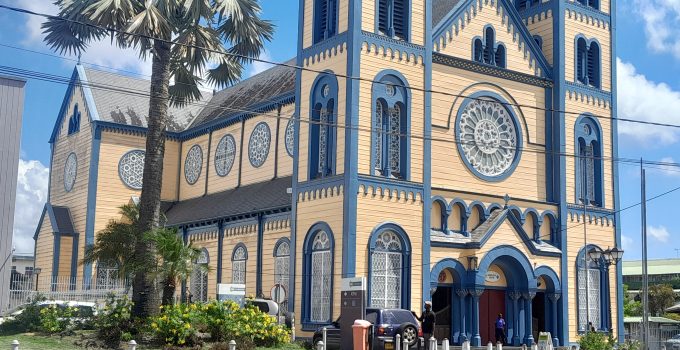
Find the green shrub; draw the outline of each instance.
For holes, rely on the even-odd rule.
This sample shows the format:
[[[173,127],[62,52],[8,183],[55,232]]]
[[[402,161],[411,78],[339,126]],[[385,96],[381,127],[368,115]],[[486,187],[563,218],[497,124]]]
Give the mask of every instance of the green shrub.
[[[250,339],[255,346],[266,347],[274,347],[290,341],[290,333],[284,326],[277,324],[275,320],[269,315],[252,306],[242,308],[237,304],[231,301],[223,302],[213,301],[202,306],[203,321],[212,337],[214,341],[228,341],[232,339]]]
[[[76,309],[71,307],[64,307],[56,304],[52,304],[40,309],[40,319],[41,331],[50,334],[61,333],[74,330],[76,326],[74,320],[74,316],[76,316]]]
[[[30,301],[24,308],[22,313],[18,315],[13,319],[5,322],[0,326],[0,335],[12,335],[22,333],[39,331],[41,326],[40,319],[40,308],[39,303],[46,299],[41,295],[38,295],[33,298]]]
[[[111,294],[107,298],[104,308],[98,314],[94,320],[94,324],[97,330],[97,338],[103,341],[107,346],[118,347],[120,341],[127,341],[131,340],[135,329],[131,316],[132,303],[126,295],[119,299],[115,295]]]
[[[202,318],[199,313],[200,307],[196,304],[181,304],[161,307],[161,313],[157,316],[153,317],[149,319],[151,328],[158,340],[169,346],[192,346],[198,344],[200,340],[197,335],[197,331],[196,325]]]
[[[589,332],[580,338],[579,341],[580,348],[584,350],[613,350],[614,348],[615,341],[605,333],[595,332]]]
[[[639,350],[642,348],[640,342],[636,340],[629,340],[631,339],[627,340],[623,343],[618,345],[618,350]]]

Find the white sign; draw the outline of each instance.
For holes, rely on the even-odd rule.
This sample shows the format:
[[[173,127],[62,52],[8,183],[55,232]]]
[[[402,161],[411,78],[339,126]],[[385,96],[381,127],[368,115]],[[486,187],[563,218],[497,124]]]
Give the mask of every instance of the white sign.
[[[492,271],[488,271],[485,276],[485,281],[488,282],[492,283],[497,282],[500,280],[500,275],[498,272]]]
[[[366,282],[364,277],[358,277],[354,278],[343,278],[342,281],[341,290],[344,291],[366,291]]]
[[[287,292],[285,288],[285,287],[280,284],[277,284],[272,287],[270,294],[271,299],[278,303],[282,303],[286,300],[287,296]]]
[[[539,335],[537,345],[537,349],[540,350],[553,350],[552,338],[550,332],[540,332]]]
[[[246,287],[244,284],[217,284],[217,296],[219,301],[231,300],[242,306],[243,306],[245,297]]]

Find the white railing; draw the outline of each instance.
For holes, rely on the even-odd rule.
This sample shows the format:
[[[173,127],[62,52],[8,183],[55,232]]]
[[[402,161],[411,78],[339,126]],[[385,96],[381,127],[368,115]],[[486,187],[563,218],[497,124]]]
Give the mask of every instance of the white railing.
[[[131,284],[127,281],[122,279],[100,278],[79,279],[70,277],[27,275],[14,274],[11,279],[9,292],[10,296],[7,310],[10,312],[31,301],[36,295],[40,295],[50,300],[76,301],[87,302],[103,302],[109,294],[113,293],[118,296],[126,295],[130,295],[131,291]]]
[[[657,328],[653,327],[649,329],[649,335],[647,343],[647,350],[658,350],[662,349],[668,340],[677,335],[680,334],[680,328],[676,327],[668,328]],[[626,340],[636,340],[642,343],[642,328],[641,324],[635,323],[625,324],[628,329],[628,333],[626,335]]]

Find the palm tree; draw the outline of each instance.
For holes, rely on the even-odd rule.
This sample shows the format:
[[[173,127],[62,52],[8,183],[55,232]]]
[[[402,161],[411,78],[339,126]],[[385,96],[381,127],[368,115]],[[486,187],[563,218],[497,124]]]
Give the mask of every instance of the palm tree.
[[[207,74],[207,81],[218,86],[226,86],[235,82],[240,78],[244,65],[260,54],[266,41],[271,39],[273,32],[273,24],[259,17],[261,9],[257,0],[56,0],[55,4],[59,7],[58,17],[52,17],[43,24],[46,43],[54,50],[62,53],[79,54],[87,49],[88,44],[111,35],[111,39],[119,48],[136,48],[141,58],[151,57],[152,69],[143,183],[140,201],[138,227],[139,232],[148,232],[160,226],[160,199],[168,103],[182,105],[200,98],[199,83],[203,82],[202,75]],[[139,318],[157,314],[160,295],[153,276],[143,268],[134,276],[133,289],[134,315]],[[141,262],[151,262],[155,252],[153,241],[137,240],[135,254]],[[174,78],[174,84],[170,85],[170,78]],[[215,63],[214,67],[209,68],[209,63]]]
[[[162,305],[169,305],[173,304],[177,281],[188,279],[194,270],[198,269],[204,272],[208,271],[207,265],[195,263],[201,254],[201,249],[195,248],[191,244],[185,245],[182,239],[178,234],[176,228],[170,228],[166,229],[157,229],[146,234],[145,238],[155,244],[159,259],[158,269],[157,272],[163,284]]]

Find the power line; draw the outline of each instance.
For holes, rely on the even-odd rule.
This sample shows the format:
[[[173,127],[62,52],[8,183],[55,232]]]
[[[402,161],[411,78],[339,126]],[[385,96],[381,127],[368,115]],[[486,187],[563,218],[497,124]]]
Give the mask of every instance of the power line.
[[[294,64],[276,62],[259,58],[250,57],[234,53],[216,50],[196,45],[180,43],[169,40],[141,34],[128,32],[118,29],[80,21],[59,16],[50,15],[21,8],[4,5],[0,5],[1,9],[57,20],[79,24],[112,33],[116,33],[128,36],[132,36],[164,42],[171,45],[178,45],[193,49],[203,50],[215,54],[228,56],[246,60],[250,60],[267,64],[286,67],[315,73],[319,74],[330,75],[340,78],[355,80],[377,84],[390,85],[412,90],[429,93],[445,95],[445,96],[475,100],[484,100],[484,97],[475,97],[435,90],[396,84],[359,77],[355,77],[343,74],[299,66]],[[604,119],[615,120],[633,123],[640,123],[657,126],[664,127],[680,128],[680,125],[667,123],[643,121],[627,118],[622,118],[589,113],[593,116]],[[514,106],[520,108],[525,108],[581,116],[583,112],[572,112],[550,108],[498,101],[495,102],[505,106]]]

